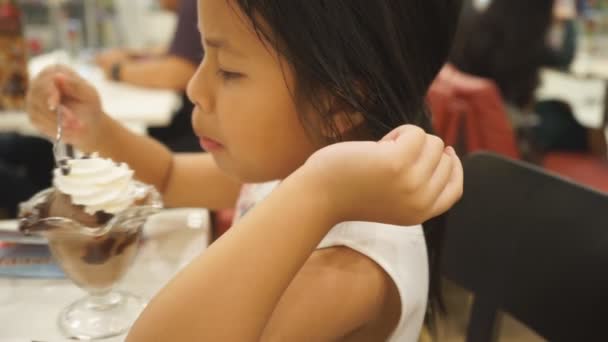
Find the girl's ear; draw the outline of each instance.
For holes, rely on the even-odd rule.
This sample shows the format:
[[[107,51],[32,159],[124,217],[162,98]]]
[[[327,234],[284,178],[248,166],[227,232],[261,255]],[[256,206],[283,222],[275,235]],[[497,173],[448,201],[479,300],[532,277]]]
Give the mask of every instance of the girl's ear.
[[[329,125],[322,125],[321,132],[324,138],[334,141],[338,140],[338,138],[348,136],[349,134],[354,128],[359,127],[364,123],[364,116],[360,113],[355,111],[348,105],[334,97],[325,101],[328,115],[331,121]]]
[[[332,132],[324,132],[328,130],[325,128],[323,129],[323,133],[326,137],[334,140],[339,137],[347,136],[349,132],[363,124],[364,118],[362,114],[357,112],[338,111],[331,114],[332,125],[335,130],[336,131],[332,130]],[[336,136],[337,133],[340,136]]]

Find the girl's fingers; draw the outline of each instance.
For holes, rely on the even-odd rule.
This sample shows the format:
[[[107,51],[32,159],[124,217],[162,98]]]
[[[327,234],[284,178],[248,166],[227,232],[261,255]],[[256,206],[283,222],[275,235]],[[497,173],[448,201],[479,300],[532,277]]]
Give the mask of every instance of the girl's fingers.
[[[427,184],[435,172],[441,160],[444,158],[445,154],[444,142],[438,137],[431,135],[427,135],[424,146],[417,160],[413,163],[405,176],[409,178],[412,185],[416,188]]]
[[[461,197],[463,193],[463,184],[464,178],[462,165],[460,160],[457,156],[450,147],[451,151],[449,152],[452,156],[452,170],[449,181],[436,201],[431,212],[433,216],[437,216],[449,210]]]
[[[82,94],[86,94],[87,90],[84,81],[77,77],[77,76],[60,72],[53,76],[53,83],[62,97],[66,97],[76,99],[81,99]]]
[[[409,129],[408,125],[403,125],[394,129],[386,135],[380,140],[381,142],[390,141],[395,141],[401,134],[405,132]]]
[[[385,137],[381,142],[392,142],[395,147],[395,158],[399,158],[404,166],[407,168],[418,160],[421,156],[426,143],[430,136],[424,132],[421,128],[413,125],[404,125],[394,130]]]
[[[442,153],[442,157],[428,182],[425,186],[424,191],[421,195],[425,200],[429,207],[433,206],[443,192],[450,180],[453,172],[453,157],[447,153]]]
[[[69,130],[70,129],[76,129],[80,127],[81,122],[78,118],[70,108],[66,106],[61,106],[62,112],[62,119],[63,127]]]
[[[61,95],[53,81],[49,87],[48,91],[47,104],[47,108],[51,111],[55,111],[58,106],[61,102]]]

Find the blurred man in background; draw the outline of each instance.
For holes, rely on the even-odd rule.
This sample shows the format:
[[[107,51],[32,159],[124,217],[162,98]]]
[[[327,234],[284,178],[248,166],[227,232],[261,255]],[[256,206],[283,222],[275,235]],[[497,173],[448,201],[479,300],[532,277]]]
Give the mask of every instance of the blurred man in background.
[[[197,5],[196,0],[160,0],[164,9],[176,12],[177,16],[177,27],[168,49],[162,50],[135,51],[127,49],[111,49],[96,56],[96,62],[106,73],[109,78],[118,81],[144,87],[169,89],[181,92],[183,105],[177,112],[169,126],[149,129],[149,134],[166,145],[175,152],[183,152],[200,151],[200,145],[191,128],[190,117],[193,108],[192,104],[185,95],[185,90],[190,79],[194,74],[203,56],[203,51],[200,34],[197,27]]]

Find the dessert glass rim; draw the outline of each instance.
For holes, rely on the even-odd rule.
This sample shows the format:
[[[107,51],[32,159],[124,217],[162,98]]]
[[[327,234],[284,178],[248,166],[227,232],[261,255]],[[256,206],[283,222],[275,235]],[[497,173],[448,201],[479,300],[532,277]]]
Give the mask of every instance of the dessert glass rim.
[[[152,186],[139,181],[133,181],[136,191],[141,194],[135,198],[145,199],[145,203],[141,204],[135,204],[113,215],[111,219],[97,227],[91,227],[70,218],[55,216],[41,217],[42,214],[38,206],[48,201],[48,197],[56,191],[59,191],[54,187],[50,187],[39,192],[34,195],[28,200],[20,204],[19,209],[19,222],[20,230],[25,234],[42,234],[56,227],[71,227],[78,228],[78,234],[84,234],[92,236],[101,236],[112,230],[118,223],[125,225],[131,220],[136,220],[143,216],[148,216],[157,212],[163,208],[163,204],[159,192]]]

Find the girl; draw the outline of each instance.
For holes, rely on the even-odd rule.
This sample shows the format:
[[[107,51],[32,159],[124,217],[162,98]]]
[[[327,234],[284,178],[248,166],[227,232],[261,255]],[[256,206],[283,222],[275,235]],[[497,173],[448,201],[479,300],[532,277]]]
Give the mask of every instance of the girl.
[[[462,167],[452,149],[414,125],[429,128],[424,106],[424,93],[447,56],[458,8],[451,0],[296,0],[198,0],[199,25],[206,54],[187,91],[195,107],[192,118],[193,128],[207,154],[171,155],[164,147],[145,137],[136,137],[103,113],[95,90],[71,71],[45,70],[33,84],[28,101],[32,121],[49,136],[55,131],[54,117],[48,107],[65,106],[65,138],[85,151],[97,151],[116,160],[128,162],[141,180],[157,185],[169,205],[203,206],[214,209],[233,206],[242,183],[264,183],[245,186],[238,204],[239,219],[232,229],[190,264],[151,301],[130,332],[127,341],[416,341],[426,309],[428,289],[427,251],[420,223],[447,210],[462,194]]]

